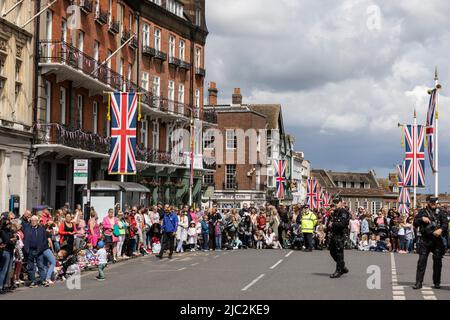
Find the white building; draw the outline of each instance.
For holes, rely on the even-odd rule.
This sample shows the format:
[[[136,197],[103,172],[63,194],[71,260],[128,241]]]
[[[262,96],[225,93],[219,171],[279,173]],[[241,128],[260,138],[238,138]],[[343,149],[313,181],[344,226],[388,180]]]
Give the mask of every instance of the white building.
[[[293,202],[294,204],[299,203],[305,202],[306,198],[307,186],[307,180],[310,176],[310,162],[304,159],[304,152],[293,152],[292,163],[292,184],[293,182],[292,190]]]

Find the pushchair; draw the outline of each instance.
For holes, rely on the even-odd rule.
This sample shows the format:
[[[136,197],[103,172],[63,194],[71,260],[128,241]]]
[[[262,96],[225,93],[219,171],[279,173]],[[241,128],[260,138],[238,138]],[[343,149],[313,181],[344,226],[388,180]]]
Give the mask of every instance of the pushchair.
[[[80,274],[81,270],[78,261],[78,254],[79,250],[75,250],[72,254],[68,255],[64,250],[59,250],[57,258],[58,262],[56,278],[63,281],[75,274]]]

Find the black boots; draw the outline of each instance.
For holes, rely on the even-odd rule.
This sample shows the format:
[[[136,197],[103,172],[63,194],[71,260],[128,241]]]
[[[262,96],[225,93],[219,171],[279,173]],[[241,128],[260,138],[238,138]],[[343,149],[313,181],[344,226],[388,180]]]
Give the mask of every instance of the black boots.
[[[414,290],[417,290],[422,288],[422,282],[416,282],[416,283],[413,287]]]
[[[434,286],[435,289],[441,289],[441,285],[439,283],[435,283]]]
[[[331,277],[329,278],[338,278],[342,276],[343,274],[347,274],[349,272],[348,268],[344,266],[343,268],[337,268],[335,272],[329,276]]]

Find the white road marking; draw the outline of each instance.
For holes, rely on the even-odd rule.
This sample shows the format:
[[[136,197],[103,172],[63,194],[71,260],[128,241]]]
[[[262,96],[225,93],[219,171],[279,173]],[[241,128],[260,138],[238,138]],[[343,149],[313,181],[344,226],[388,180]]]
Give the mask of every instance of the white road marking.
[[[273,269],[279,265],[283,260],[284,259],[280,259],[279,261],[269,268],[272,269]]]
[[[406,300],[405,294],[403,286],[398,286],[397,279],[397,271],[396,267],[394,254],[392,252],[390,253],[391,259],[391,269],[392,277],[391,275],[392,280],[392,284],[393,300]]]
[[[290,256],[294,251],[291,251],[289,252],[285,255],[286,258]]]
[[[177,269],[177,271],[181,271],[186,269],[186,267],[182,267],[184,268]]]
[[[437,300],[437,297],[433,295],[434,296],[424,296],[424,299],[427,300]]]
[[[191,264],[191,266],[195,266],[199,264],[198,262]]]
[[[264,277],[265,274],[262,274],[260,275],[246,286],[245,287],[240,290],[242,291],[246,291],[258,281],[263,277]]]
[[[434,292],[432,291],[425,291],[423,290],[421,291],[422,295],[434,295]]]

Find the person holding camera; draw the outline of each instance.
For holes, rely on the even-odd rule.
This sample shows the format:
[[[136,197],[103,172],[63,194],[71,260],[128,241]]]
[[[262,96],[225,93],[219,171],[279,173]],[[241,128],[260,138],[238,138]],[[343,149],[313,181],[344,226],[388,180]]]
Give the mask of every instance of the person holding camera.
[[[443,238],[448,232],[448,219],[446,214],[437,208],[437,204],[438,198],[433,196],[427,196],[427,207],[420,210],[414,220],[413,226],[420,229],[421,237],[421,241],[418,248],[419,258],[417,265],[416,282],[412,289],[421,289],[426,268],[428,256],[431,251],[433,254],[433,280],[435,289],[440,289],[442,262],[442,258],[445,253],[445,248]]]

